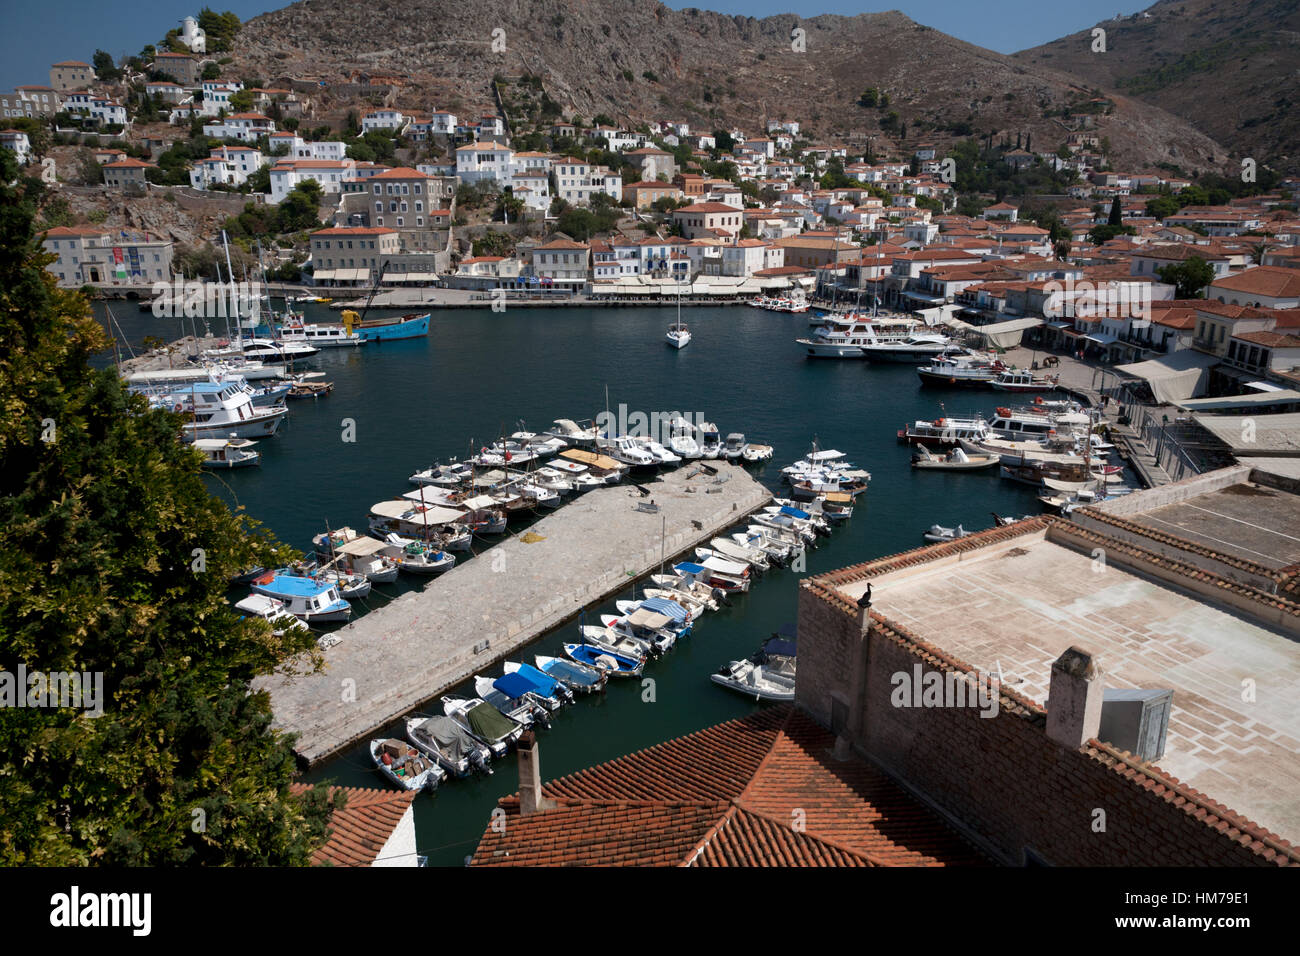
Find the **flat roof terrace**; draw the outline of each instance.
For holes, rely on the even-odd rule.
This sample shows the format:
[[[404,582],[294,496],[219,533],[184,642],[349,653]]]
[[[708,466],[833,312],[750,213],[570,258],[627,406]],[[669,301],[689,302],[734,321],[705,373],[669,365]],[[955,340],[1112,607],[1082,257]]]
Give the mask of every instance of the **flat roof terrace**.
[[[1003,677],[1004,685],[1046,706],[1052,663],[1073,644],[1092,652],[1104,673],[1107,688],[1174,689],[1165,753],[1157,766],[1295,844],[1300,838],[1300,710],[1295,695],[1300,683],[1300,643],[1188,590],[1178,589],[1113,562],[1095,562],[1090,551],[1056,542],[1062,531],[1040,529],[938,560],[918,562],[871,576],[873,610],[973,667]],[[1197,506],[1214,500],[1215,523],[1257,525],[1232,506],[1241,499],[1236,492],[1197,498]],[[1165,520],[1206,520],[1205,533],[1214,536],[1222,529],[1180,503]],[[866,578],[835,588],[855,603],[866,589]],[[1288,528],[1291,517],[1279,517],[1278,528]]]
[[[1158,531],[1176,535],[1219,552],[1235,555],[1273,569],[1300,563],[1300,497],[1248,482],[1243,482],[1127,518]]]

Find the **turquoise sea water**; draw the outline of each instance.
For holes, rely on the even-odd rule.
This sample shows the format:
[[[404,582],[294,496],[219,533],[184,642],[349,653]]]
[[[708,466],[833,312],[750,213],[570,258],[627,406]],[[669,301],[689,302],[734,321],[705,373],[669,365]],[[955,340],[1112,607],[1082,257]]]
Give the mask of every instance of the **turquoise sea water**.
[[[364,528],[370,504],[411,489],[406,477],[438,460],[461,457],[522,426],[541,432],[556,418],[591,419],[609,404],[647,412],[681,411],[776,446],[776,457],[755,475],[780,493],[780,468],[804,454],[814,436],[872,473],[870,489],[857,500],[855,516],[807,556],[807,575],[920,546],[922,532],[934,523],[977,529],[992,525],[992,514],[1037,514],[1033,490],[986,473],[950,474],[914,471],[895,433],[908,420],[949,414],[988,413],[999,402],[995,394],[921,387],[912,366],[806,359],[793,340],[808,333],[807,318],[728,306],[683,311],[695,340],[680,352],[666,346],[664,334],[677,315],[672,308],[435,311],[428,338],[323,352],[314,364],[336,387],[330,397],[291,403],[289,421],[276,438],[261,442],[262,466],[207,477],[215,494],[244,506],[283,540],[305,550],[325,525]],[[636,681],[614,682],[606,694],[585,697],[560,713],[540,744],[543,777],[556,777],[748,712],[757,705],[711,684],[708,676],[725,662],[749,654],[773,631],[796,620],[796,573],[774,569],[729,607],[700,619],[693,635],[645,671],[655,682],[652,702]],[[458,865],[472,852],[498,798],[518,789],[513,755],[497,762],[495,776],[446,781],[437,793],[417,798],[417,843],[432,865]],[[138,349],[145,334],[172,340],[192,330],[124,304],[111,305],[119,335]],[[360,746],[306,775],[353,786],[387,787]],[[574,637],[570,626],[541,638],[512,659],[531,661],[535,653],[559,655],[560,642]],[[377,587],[366,603],[375,608],[408,584]],[[309,320],[337,321],[337,313],[315,304],[307,306]],[[343,442],[344,418],[355,422],[355,442]],[[612,602],[587,614],[614,612]],[[451,693],[473,696],[464,686]]]

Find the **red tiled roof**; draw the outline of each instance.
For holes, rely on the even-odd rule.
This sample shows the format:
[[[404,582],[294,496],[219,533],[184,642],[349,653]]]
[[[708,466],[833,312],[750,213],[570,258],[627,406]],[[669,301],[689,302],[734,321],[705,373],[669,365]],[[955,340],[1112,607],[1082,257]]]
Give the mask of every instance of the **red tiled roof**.
[[[547,783],[542,792],[559,805],[523,818],[517,796],[499,801],[509,817],[506,827],[487,827],[471,865],[975,865],[985,860],[935,816],[879,770],[859,760],[835,761],[829,754],[834,737],[802,712],[784,705],[711,727]]]
[[[372,866],[418,794],[414,791],[391,791],[372,788],[330,787],[331,796],[340,789],[346,794],[345,806],[333,811],[329,819],[329,839],[313,855],[314,865],[331,864],[337,866]],[[293,784],[290,791],[299,796],[309,788],[302,784]]]

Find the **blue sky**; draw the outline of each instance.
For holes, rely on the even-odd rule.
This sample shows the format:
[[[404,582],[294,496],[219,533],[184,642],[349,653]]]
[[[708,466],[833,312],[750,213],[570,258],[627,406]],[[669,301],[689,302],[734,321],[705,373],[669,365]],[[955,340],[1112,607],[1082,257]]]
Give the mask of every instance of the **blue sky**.
[[[205,3],[188,0],[136,0],[109,6],[98,0],[59,0],[22,4],[5,0],[5,32],[0,44],[0,91],[25,83],[48,83],[49,64],[64,59],[90,60],[97,47],[117,55],[137,52],[147,43],[156,42],[186,14],[196,14]],[[839,0],[697,0],[691,3],[671,2],[667,5],[677,9],[693,6],[733,15],[763,16],[794,11],[809,17],[818,13],[852,14],[897,8],[918,22],[999,52],[1009,53],[1083,29],[1118,13],[1129,14],[1149,6],[1151,0],[1075,0],[1067,5],[1041,0],[885,0],[876,4]],[[213,9],[231,10],[244,19],[286,4],[265,0],[208,0]]]

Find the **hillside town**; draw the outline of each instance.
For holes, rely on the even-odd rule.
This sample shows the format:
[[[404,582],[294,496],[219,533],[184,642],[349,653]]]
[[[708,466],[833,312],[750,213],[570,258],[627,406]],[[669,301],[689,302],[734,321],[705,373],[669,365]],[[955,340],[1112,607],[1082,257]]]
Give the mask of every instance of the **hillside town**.
[[[499,72],[438,102],[396,68],[252,76],[242,55],[240,18],[204,7],[132,56],[78,50],[0,98],[0,143],[20,169],[10,189],[31,217],[31,273],[49,286],[40,309],[86,309],[77,358],[123,390],[112,421],[146,435],[85,428],[87,446],[139,457],[140,483],[81,507],[107,536],[158,586],[150,613],[206,599],[175,672],[263,640],[207,685],[252,700],[258,800],[308,801],[288,850],[230,850],[221,832],[151,854],[126,837],[21,863],[203,863],[413,866],[1300,866],[1300,722],[1289,703],[1300,656],[1300,177],[1283,157],[1182,165],[1112,144],[1118,94],[1079,85],[1046,127],[978,129],[901,112],[898,89],[854,89],[856,133],[834,136],[808,112],[725,122],[672,104],[651,115],[585,115],[537,71]],[[149,497],[175,443],[201,495],[164,508]],[[542,776],[545,734],[572,734],[598,700],[605,729],[555,759],[564,776]],[[202,501],[240,515],[213,546],[187,522]],[[125,641],[155,619],[100,611],[84,629]],[[214,291],[222,311],[171,311],[192,279]],[[34,550],[78,535],[10,517]],[[68,446],[41,436],[27,463],[35,475]],[[244,510],[303,551],[249,535]],[[729,692],[734,710],[690,709],[709,691]],[[510,758],[519,782],[491,789],[492,766]],[[33,621],[69,602],[43,599],[12,618]],[[206,644],[229,612],[232,628],[268,627]],[[185,826],[204,794],[166,806]],[[708,401],[742,422],[676,410]],[[630,414],[665,423],[660,435],[627,427]],[[171,744],[206,754],[206,729]],[[73,834],[50,810],[39,826]],[[155,521],[138,529],[131,501]]]

